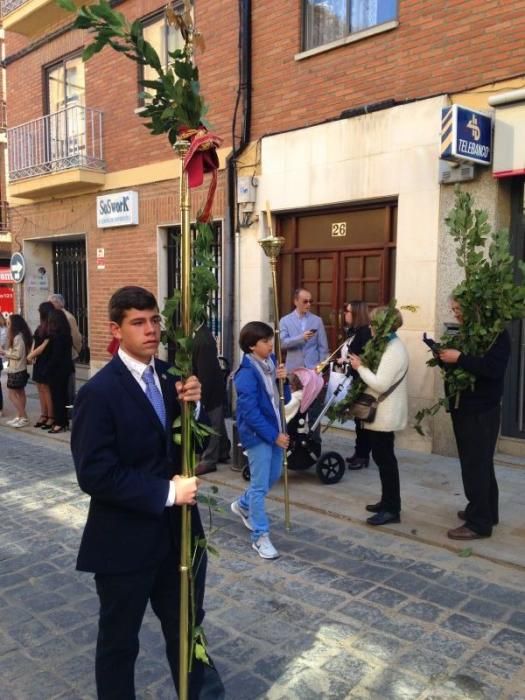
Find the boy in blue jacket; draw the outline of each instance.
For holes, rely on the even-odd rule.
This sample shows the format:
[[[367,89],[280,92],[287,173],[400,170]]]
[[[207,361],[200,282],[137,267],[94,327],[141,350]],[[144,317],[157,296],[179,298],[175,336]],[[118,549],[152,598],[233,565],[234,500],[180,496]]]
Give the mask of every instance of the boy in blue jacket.
[[[287,377],[284,365],[277,367],[273,351],[273,328],[262,322],[250,322],[241,329],[239,340],[240,347],[245,354],[234,378],[237,395],[237,427],[240,440],[248,455],[251,476],[250,485],[241,497],[230,505],[232,512],[239,516],[246,527],[251,530],[252,546],[263,559],[276,559],[279,555],[269,538],[269,522],[265,507],[265,497],[276,481],[280,478],[283,459],[283,449],[288,448],[289,438],[281,424],[279,409],[279,397],[277,379]]]

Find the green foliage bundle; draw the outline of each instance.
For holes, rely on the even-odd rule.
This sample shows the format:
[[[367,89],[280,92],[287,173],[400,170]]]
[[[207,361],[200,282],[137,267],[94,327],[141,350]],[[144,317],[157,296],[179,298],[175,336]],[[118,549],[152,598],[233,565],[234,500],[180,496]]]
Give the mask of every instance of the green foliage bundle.
[[[396,315],[396,300],[392,299],[384,311],[378,313],[371,321],[371,325],[374,330],[374,334],[366,344],[360,357],[362,365],[368,368],[373,372],[377,371],[382,357],[391,338],[391,331]],[[358,376],[353,382],[349,391],[344,399],[330,408],[327,414],[331,421],[337,420],[342,423],[353,417],[349,413],[349,409],[360,394],[366,390],[366,383]],[[402,309],[414,310],[414,307],[406,306]]]
[[[180,129],[184,127],[195,129],[204,124],[207,107],[200,94],[198,68],[194,65],[189,51],[176,50],[167,53],[171,60],[168,66],[163,66],[159,57],[153,46],[144,39],[141,20],[130,23],[124,15],[111,7],[107,0],[99,0],[98,4],[83,6],[78,9],[72,0],[56,0],[63,9],[77,14],[74,25],[75,28],[86,30],[94,36],[94,41],[83,50],[83,61],[88,60],[107,46],[126,56],[140,65],[150,67],[157,75],[156,80],[142,80],[141,84],[147,90],[139,95],[146,100],[144,107],[140,110],[139,117],[150,120],[144,125],[150,130],[152,135],[167,133],[169,141],[172,145],[176,142]],[[173,18],[180,17],[173,13]],[[182,27],[185,20],[181,19]]]
[[[462,191],[457,187],[455,193],[455,204],[445,221],[456,244],[456,262],[464,271],[464,280],[452,291],[452,297],[458,301],[462,310],[463,320],[456,335],[445,334],[440,340],[440,348],[455,348],[468,355],[483,356],[511,320],[525,317],[525,263],[515,260],[509,251],[508,231],[492,232],[486,211],[474,208],[474,200],[470,194]],[[423,409],[416,414],[416,430],[423,435],[421,423],[426,416],[433,416],[443,407],[448,408],[451,401],[457,405],[461,392],[471,390],[475,382],[475,376],[456,366],[450,366],[441,370],[445,381],[445,397],[429,408]],[[439,361],[433,358],[427,362],[427,366],[436,366]]]

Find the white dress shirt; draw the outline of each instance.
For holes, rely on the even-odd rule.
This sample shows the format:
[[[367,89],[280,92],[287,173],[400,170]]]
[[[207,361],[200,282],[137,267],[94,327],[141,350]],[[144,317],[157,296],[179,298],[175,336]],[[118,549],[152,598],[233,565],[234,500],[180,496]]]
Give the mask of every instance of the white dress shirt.
[[[155,383],[162,395],[160,381],[155,369],[154,356],[151,357],[150,362],[146,364],[135,359],[125,352],[120,345],[118,352],[119,357],[141,388],[144,393],[146,393],[146,384],[143,378],[144,371],[150,366],[153,368],[153,374]],[[166,503],[166,508],[175,505],[176,491],[175,481],[169,481],[169,491]]]

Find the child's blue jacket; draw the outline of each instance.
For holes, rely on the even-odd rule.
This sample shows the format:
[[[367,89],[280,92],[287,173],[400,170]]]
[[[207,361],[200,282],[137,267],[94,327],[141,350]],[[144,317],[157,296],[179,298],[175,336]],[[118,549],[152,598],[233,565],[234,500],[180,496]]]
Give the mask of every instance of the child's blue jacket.
[[[240,365],[236,372],[234,378],[237,395],[236,420],[240,442],[244,448],[250,448],[262,442],[274,444],[280,432],[279,427],[273,406],[260,373],[245,354]],[[290,396],[289,388],[285,384],[285,400],[289,400]],[[276,364],[275,356],[271,355],[271,359]]]

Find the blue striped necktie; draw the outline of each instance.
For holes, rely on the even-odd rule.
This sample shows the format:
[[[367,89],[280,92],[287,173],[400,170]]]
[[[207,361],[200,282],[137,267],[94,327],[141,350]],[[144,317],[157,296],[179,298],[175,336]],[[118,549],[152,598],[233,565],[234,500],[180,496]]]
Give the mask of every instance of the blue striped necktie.
[[[142,378],[146,384],[146,395],[154,409],[162,425],[166,426],[166,414],[164,400],[162,394],[155,383],[153,367],[150,365],[143,371]]]

